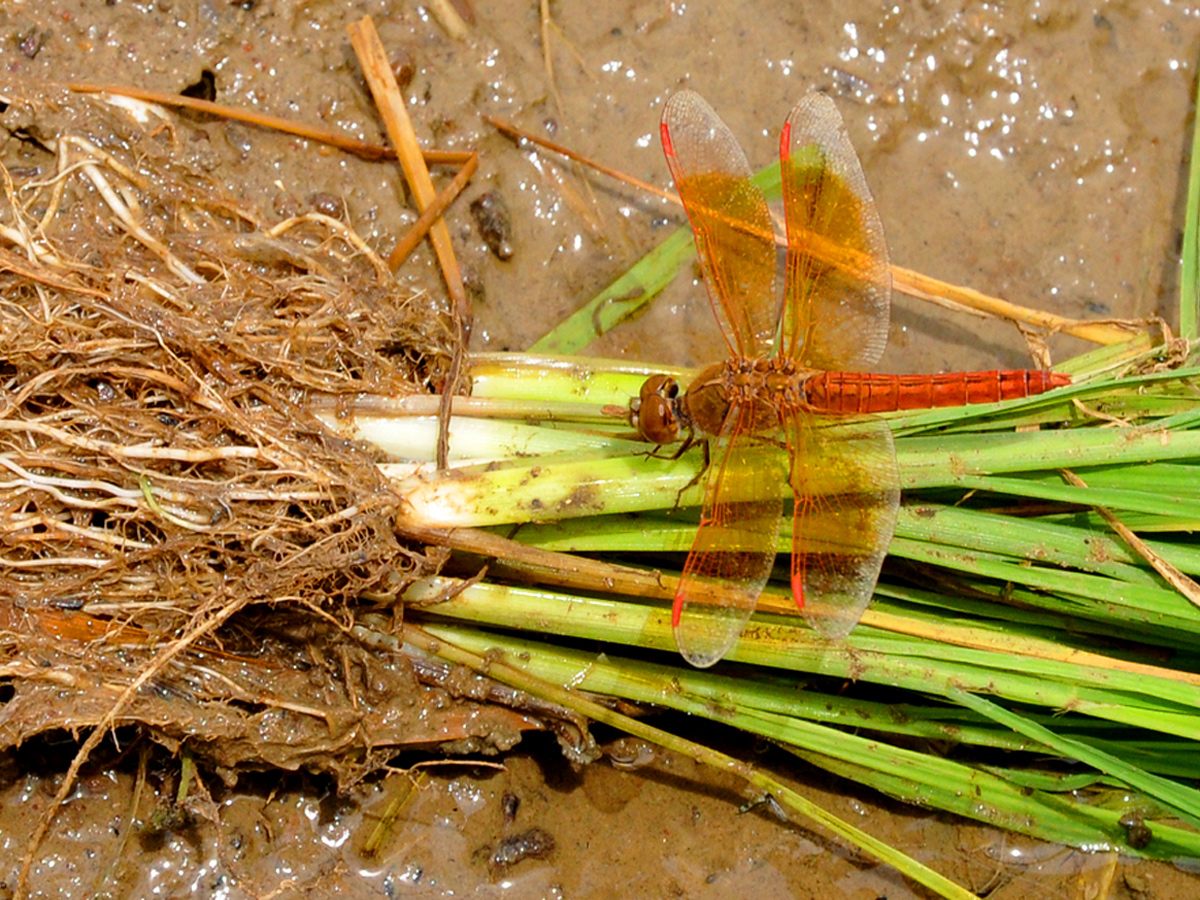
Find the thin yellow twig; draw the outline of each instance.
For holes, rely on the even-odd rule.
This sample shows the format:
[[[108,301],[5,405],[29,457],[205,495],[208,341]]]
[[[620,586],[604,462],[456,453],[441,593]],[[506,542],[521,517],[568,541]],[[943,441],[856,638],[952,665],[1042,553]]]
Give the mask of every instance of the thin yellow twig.
[[[397,271],[413,250],[427,234],[434,224],[461,192],[478,167],[478,155],[472,151],[471,156],[445,189],[437,195],[435,200],[421,215],[396,246],[388,259],[388,266],[392,272]]]
[[[393,148],[366,143],[302,123],[253,111],[243,110],[222,104],[129,86],[75,82],[67,85],[68,89],[81,93],[105,93],[124,96],[172,107],[187,108],[298,136],[342,149],[366,159],[377,160],[392,158],[397,154]],[[469,154],[459,151],[426,151],[423,156],[428,164],[463,164]]]
[[[349,26],[351,40],[378,109],[394,145],[407,182],[422,212],[436,201],[436,192],[423,159],[402,95],[371,17],[367,16]],[[472,315],[446,222],[438,219],[430,228],[430,234],[452,302],[458,334],[447,382],[442,391],[445,401],[440,415],[437,456],[439,468],[446,469],[448,456],[449,397],[456,392],[464,355],[469,343]]]

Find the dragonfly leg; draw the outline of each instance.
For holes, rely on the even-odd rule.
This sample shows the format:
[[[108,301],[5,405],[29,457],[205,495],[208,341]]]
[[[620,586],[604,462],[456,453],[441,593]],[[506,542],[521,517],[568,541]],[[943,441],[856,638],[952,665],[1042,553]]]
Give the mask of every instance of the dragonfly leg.
[[[671,458],[678,459],[685,451],[698,444],[702,449],[702,463],[700,468],[690,481],[678,491],[673,508],[677,509],[680,507],[683,494],[698,483],[710,467],[710,442],[706,439],[696,440],[693,433],[689,435],[680,448]]]

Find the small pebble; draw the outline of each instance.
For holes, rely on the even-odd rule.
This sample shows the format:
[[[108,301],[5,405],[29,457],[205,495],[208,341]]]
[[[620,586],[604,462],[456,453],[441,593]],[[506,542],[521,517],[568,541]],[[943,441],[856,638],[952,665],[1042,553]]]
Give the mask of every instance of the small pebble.
[[[511,792],[505,791],[502,796],[501,800],[501,804],[503,820],[505,825],[511,824],[515,819],[520,802],[520,798]]]
[[[345,205],[343,199],[329,192],[322,191],[311,193],[307,199],[308,204],[316,211],[334,218],[341,218],[345,211]]]
[[[489,250],[499,259],[508,260],[513,256],[511,219],[506,203],[498,192],[492,190],[481,195],[470,204],[470,212]]]
[[[411,54],[404,48],[400,48],[391,56],[390,63],[393,74],[400,88],[405,90],[411,83],[415,74],[415,66]]]
[[[26,34],[18,39],[18,46],[20,50],[27,58],[34,59],[45,45],[50,37],[50,31],[39,31],[35,28],[31,28]]]
[[[555,850],[555,840],[549,832],[537,827],[533,827],[524,831],[504,838],[500,841],[492,855],[490,863],[494,870],[502,871],[528,858],[547,859]]]

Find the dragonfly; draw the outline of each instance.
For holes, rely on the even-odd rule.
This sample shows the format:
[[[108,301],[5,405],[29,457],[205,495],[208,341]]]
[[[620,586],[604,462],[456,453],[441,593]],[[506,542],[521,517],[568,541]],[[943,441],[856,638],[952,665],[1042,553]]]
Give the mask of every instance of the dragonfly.
[[[630,404],[629,419],[643,440],[659,444],[707,442],[701,519],[676,592],[672,615],[674,638],[684,658],[697,668],[714,665],[739,640],[775,565],[787,485],[790,489],[792,534],[790,581],[793,598],[812,628],[830,641],[847,637],[868,606],[896,526],[900,497],[898,467],[891,429],[876,412],[951,406],[1036,395],[1070,382],[1066,374],[1029,370],[912,375],[867,374],[885,349],[890,321],[891,279],[887,246],[880,218],[840,113],[829,96],[809,92],[791,111],[781,133],[780,154],[786,241],[783,291],[778,290],[776,243],[769,206],[733,133],[698,94],[684,90],[669,97],[662,114],[661,135],[665,156],[691,225],[711,304],[728,348],[728,357],[702,370],[686,388],[670,375],[651,375]]]

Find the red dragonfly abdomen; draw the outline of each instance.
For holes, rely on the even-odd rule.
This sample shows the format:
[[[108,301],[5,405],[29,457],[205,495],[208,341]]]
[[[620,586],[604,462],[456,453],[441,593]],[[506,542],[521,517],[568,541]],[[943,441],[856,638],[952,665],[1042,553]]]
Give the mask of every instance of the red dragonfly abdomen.
[[[813,409],[837,413],[873,413],[993,402],[1036,395],[1070,383],[1070,376],[1059,373],[1028,370],[995,370],[983,372],[962,372],[928,375],[896,375],[843,372],[820,372],[804,382],[806,401]]]

